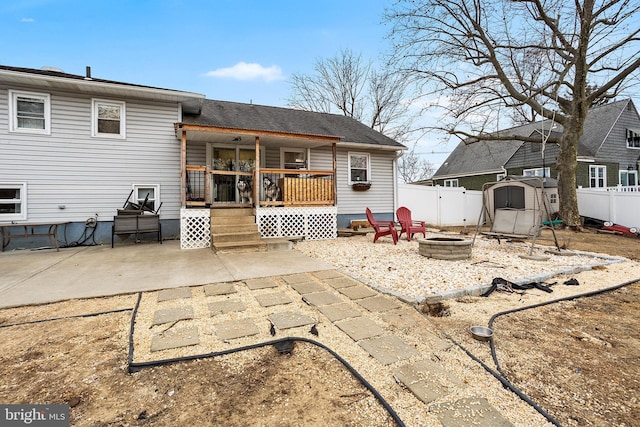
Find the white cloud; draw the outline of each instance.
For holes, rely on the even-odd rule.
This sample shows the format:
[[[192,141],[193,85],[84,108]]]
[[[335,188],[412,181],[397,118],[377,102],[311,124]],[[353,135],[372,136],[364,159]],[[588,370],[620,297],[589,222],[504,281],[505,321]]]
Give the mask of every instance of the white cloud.
[[[30,23],[36,22],[35,21],[35,19],[31,18],[23,18],[22,17],[21,22]]]
[[[283,79],[282,69],[278,65],[273,65],[269,67],[265,67],[257,63],[250,63],[240,62],[233,66],[225,68],[221,68],[205,73],[205,76],[220,78],[230,78],[238,80],[249,80],[262,79],[268,82]]]

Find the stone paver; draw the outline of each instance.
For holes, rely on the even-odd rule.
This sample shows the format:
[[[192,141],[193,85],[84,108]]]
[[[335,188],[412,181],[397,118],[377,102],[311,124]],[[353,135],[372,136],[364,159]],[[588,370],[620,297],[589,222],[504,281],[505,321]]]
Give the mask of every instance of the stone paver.
[[[208,304],[209,313],[213,316],[233,312],[237,312],[244,311],[246,308],[245,304],[239,299],[232,299],[228,300],[220,301],[213,302]]]
[[[317,271],[312,273],[316,278],[323,279],[327,279],[343,277],[345,276],[342,273],[337,270],[323,270],[321,271]]]
[[[364,340],[357,342],[360,346],[383,365],[389,365],[399,361],[408,359],[420,355],[414,347],[407,344],[397,337],[393,335],[385,335]]]
[[[363,307],[369,311],[374,312],[383,312],[395,309],[401,307],[400,303],[390,298],[379,295],[374,297],[357,300],[356,302]]]
[[[357,281],[346,276],[342,277],[325,279],[323,279],[323,282],[329,285],[335,289],[339,289],[358,285],[361,283]]]
[[[292,300],[286,294],[278,292],[279,293],[272,293],[268,294],[256,295],[255,297],[259,304],[263,307],[269,307],[277,305],[288,304],[292,302]]]
[[[364,317],[359,317],[357,318],[349,319],[334,323],[336,326],[356,341],[381,335],[386,331],[372,320]]]
[[[307,303],[316,306],[321,306],[334,304],[342,302],[342,301],[338,296],[331,292],[327,291],[322,292],[307,294],[303,296],[303,300]]]
[[[198,331],[197,327],[186,327],[184,328],[171,329],[161,334],[158,334],[152,337],[150,349],[152,352],[200,344],[199,343]]]
[[[153,325],[156,325],[173,322],[180,320],[192,319],[194,315],[192,307],[181,307],[177,308],[173,308],[158,310],[154,312],[154,316]]]
[[[221,339],[226,340],[259,334],[258,328],[256,325],[251,319],[241,319],[221,323],[214,325],[216,336]]]
[[[350,287],[342,288],[338,289],[339,292],[345,295],[352,300],[362,299],[378,295],[378,293],[374,291],[370,288],[364,285],[358,285]]]
[[[462,383],[458,377],[446,371],[438,364],[426,359],[417,362],[408,364],[401,367],[394,371],[394,375],[396,379],[406,386],[416,397],[425,403],[430,403],[439,398],[448,394],[453,386],[461,386]]]
[[[337,304],[322,306],[318,307],[318,310],[327,317],[330,321],[335,322],[344,319],[348,318],[352,318],[361,316],[361,313],[350,304],[348,303],[341,303]]]
[[[192,298],[192,293],[190,288],[175,288],[171,289],[162,290],[158,292],[158,302],[160,302],[177,299],[184,298]]]
[[[204,287],[205,295],[208,296],[225,295],[235,293],[237,292],[234,283],[215,283],[213,284],[205,285]]]
[[[434,404],[429,407],[429,411],[435,415],[439,420],[443,427],[473,426],[484,427],[511,427],[514,425],[507,420],[488,402],[486,398],[463,398],[452,403],[446,402],[438,404]]]
[[[297,273],[299,274],[295,274],[284,276],[282,276],[282,278],[287,284],[302,283],[311,281],[311,278],[305,273]]]
[[[316,282],[305,282],[303,283],[296,283],[289,285],[294,289],[302,295],[311,293],[320,292],[325,290],[324,286],[321,285]]]
[[[269,318],[276,327],[281,330],[293,328],[302,326],[315,324],[315,320],[308,316],[297,313],[291,312],[282,312],[280,313],[274,313],[269,316]]]
[[[250,290],[255,290],[278,287],[278,285],[273,278],[265,277],[265,278],[250,279],[243,281]]]

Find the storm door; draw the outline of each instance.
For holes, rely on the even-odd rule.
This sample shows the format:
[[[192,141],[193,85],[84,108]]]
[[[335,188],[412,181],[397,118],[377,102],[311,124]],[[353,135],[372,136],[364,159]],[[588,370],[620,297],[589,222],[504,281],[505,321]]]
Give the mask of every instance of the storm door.
[[[253,176],[255,168],[255,147],[223,146],[211,146],[211,152],[212,200],[212,204],[253,204]]]

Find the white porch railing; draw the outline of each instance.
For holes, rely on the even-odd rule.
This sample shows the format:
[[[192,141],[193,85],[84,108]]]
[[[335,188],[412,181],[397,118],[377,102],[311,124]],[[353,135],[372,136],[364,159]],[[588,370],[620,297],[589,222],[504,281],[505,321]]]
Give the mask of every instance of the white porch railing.
[[[619,185],[615,187],[606,187],[607,192],[608,191],[621,192],[639,192],[640,190],[640,186],[625,186]]]

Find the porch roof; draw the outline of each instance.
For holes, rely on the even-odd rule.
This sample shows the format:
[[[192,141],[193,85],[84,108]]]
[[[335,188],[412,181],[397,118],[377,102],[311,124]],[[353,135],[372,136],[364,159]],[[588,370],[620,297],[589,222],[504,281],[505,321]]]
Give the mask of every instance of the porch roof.
[[[358,146],[388,150],[405,150],[405,146],[350,117],[334,114],[322,113],[286,108],[212,100],[205,100],[200,114],[184,114],[182,123],[177,124],[177,130],[186,130],[188,140],[235,143],[245,137],[261,136],[261,144],[277,143],[283,145],[300,145],[302,139],[305,146],[319,146],[334,142],[339,145]]]

